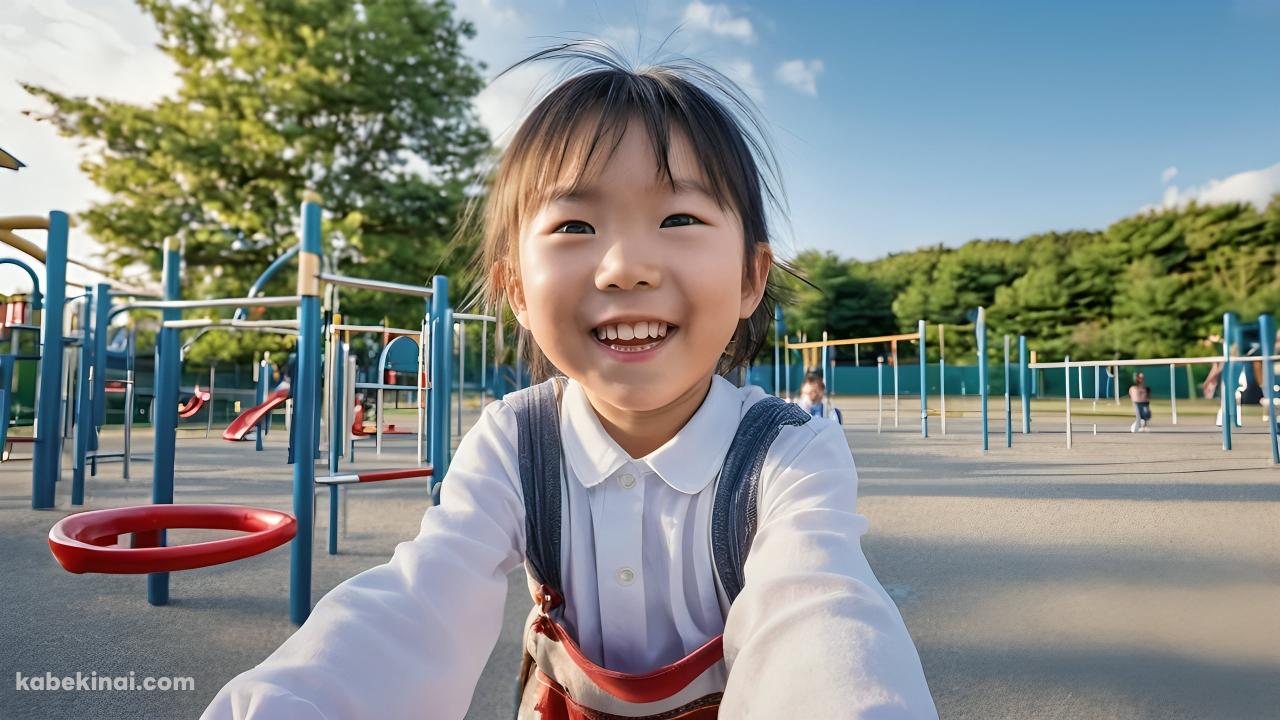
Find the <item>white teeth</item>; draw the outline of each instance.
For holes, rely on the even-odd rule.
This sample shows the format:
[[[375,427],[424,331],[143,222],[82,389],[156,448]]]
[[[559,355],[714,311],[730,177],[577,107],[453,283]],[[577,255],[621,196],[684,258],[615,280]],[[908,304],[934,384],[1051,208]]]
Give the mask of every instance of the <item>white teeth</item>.
[[[606,325],[595,328],[594,333],[599,340],[629,340],[658,339],[666,337],[671,327],[665,322],[659,321],[640,321],[632,323],[623,323]]]

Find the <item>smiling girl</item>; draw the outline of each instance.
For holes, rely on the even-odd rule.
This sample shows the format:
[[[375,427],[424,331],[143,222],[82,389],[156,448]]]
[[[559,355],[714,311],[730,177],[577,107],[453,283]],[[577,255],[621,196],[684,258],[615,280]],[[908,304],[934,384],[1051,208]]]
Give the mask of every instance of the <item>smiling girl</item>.
[[[634,71],[578,44],[533,57],[576,60],[580,67],[541,101],[519,128],[496,170],[486,210],[482,259],[488,300],[510,304],[525,336],[524,349],[541,383],[489,405],[459,447],[445,480],[442,503],[425,513],[417,539],[399,545],[390,561],[340,584],[320,601],[308,621],[268,659],[222,688],[205,718],[462,718],[499,633],[510,572],[524,564],[535,605],[526,624],[518,718],[936,718],[917,654],[896,607],[875,578],[858,544],[868,522],[856,512],[856,471],[841,428],[749,387],[736,388],[721,375],[745,364],[760,350],[773,310],[764,146],[747,104],[728,80],[693,63]]]

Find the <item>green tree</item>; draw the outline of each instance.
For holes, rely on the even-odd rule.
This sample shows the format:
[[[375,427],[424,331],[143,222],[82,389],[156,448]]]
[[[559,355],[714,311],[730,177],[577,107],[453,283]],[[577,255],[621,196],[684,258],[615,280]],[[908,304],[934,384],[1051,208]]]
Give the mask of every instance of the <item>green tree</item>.
[[[464,55],[460,43],[474,32],[470,24],[454,17],[452,4],[443,0],[265,0],[137,0],[161,31],[160,49],[177,63],[180,88],[149,106],[66,95],[51,88],[26,85],[27,90],[53,107],[32,115],[54,124],[64,135],[87,139],[91,154],[82,167],[109,196],[84,214],[89,230],[116,266],[144,265],[158,272],[163,240],[176,237],[184,243],[187,272],[183,289],[187,296],[242,295],[267,263],[296,241],[298,207],[306,190],[318,193],[327,212],[328,251],[338,250],[339,269],[366,276],[421,283],[435,272],[461,269],[466,253],[445,253],[467,190],[476,184],[476,168],[490,144],[469,103],[482,86],[480,68]],[[356,319],[417,325],[422,301],[404,297],[345,292],[343,309]],[[226,339],[199,341],[192,354],[244,355],[254,348],[279,346],[270,340]],[[293,273],[282,273],[267,292],[290,291]]]

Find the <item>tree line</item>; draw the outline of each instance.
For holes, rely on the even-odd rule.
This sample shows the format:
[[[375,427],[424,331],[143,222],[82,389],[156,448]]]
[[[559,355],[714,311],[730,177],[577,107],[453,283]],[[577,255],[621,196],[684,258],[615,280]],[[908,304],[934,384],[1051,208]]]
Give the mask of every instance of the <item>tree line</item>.
[[[956,327],[946,333],[947,357],[971,356],[976,347],[971,312],[984,305],[993,351],[1001,335],[1028,335],[1029,344],[1045,358],[1097,359],[1209,355],[1221,351],[1205,341],[1222,330],[1222,314],[1230,310],[1249,322],[1262,312],[1280,313],[1280,194],[1262,211],[1249,204],[1199,205],[1145,211],[1117,221],[1105,229],[1042,233],[1017,240],[975,240],[954,248],[931,246],[867,262],[841,258],[831,252],[800,252],[792,264],[809,283],[788,282],[793,296],[784,311],[790,335],[804,331],[812,340],[826,330],[831,337],[863,337],[915,331],[919,320]],[[930,360],[937,360],[937,345],[930,334]]]

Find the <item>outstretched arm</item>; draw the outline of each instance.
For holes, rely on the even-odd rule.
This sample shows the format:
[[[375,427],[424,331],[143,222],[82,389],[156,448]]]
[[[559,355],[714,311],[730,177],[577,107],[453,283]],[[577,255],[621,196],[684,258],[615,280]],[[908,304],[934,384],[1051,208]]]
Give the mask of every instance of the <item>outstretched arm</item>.
[[[724,652],[731,672],[721,708],[724,718],[937,718],[917,652],[898,610],[874,576],[858,542],[868,521],[856,512],[856,473],[844,433],[835,423],[817,419],[799,427],[784,428],[771,449],[761,476],[758,528],[745,565],[746,584],[727,615]]]
[[[491,404],[462,442],[448,472],[441,505],[426,512],[416,539],[398,544],[390,561],[345,581],[322,598],[305,624],[260,665],[236,677],[218,693],[202,718],[268,720],[413,717],[462,718],[466,712],[474,687],[499,634],[507,588],[506,574],[520,562],[524,552],[523,505],[517,481],[514,413],[499,402]]]

